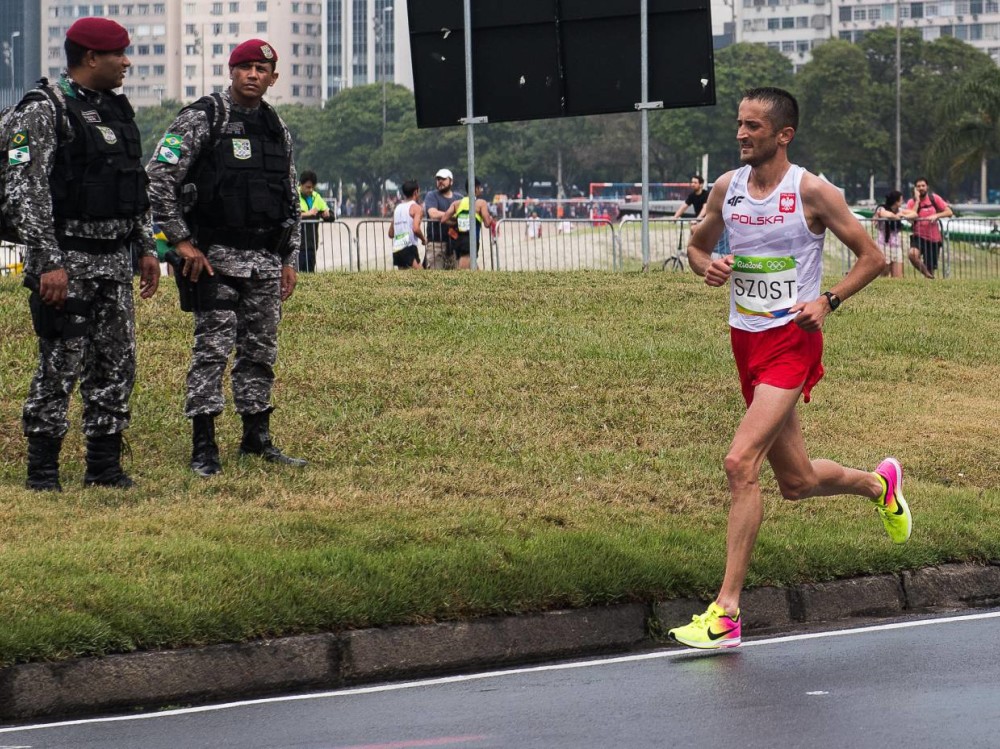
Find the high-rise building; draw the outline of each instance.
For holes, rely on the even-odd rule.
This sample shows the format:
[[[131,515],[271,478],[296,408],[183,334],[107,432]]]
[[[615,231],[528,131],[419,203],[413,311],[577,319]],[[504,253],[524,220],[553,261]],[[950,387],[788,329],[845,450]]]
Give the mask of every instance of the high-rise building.
[[[40,16],[37,0],[6,0],[0,4],[0,70],[0,107],[10,106],[19,101],[29,84],[37,80],[41,74],[38,62],[40,57],[38,44]]]
[[[327,98],[345,88],[384,81],[394,82],[412,89],[413,85],[408,31],[407,0],[328,0],[325,4],[324,91]]]

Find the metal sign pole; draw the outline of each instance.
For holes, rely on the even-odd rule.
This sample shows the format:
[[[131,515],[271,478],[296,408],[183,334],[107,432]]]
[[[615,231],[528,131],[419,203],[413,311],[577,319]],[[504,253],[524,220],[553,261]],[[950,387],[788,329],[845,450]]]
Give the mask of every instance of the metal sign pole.
[[[478,237],[478,229],[476,217],[475,171],[474,124],[487,122],[487,117],[475,117],[473,106],[472,47],[471,10],[471,0],[464,0],[464,25],[466,92],[466,117],[460,121],[467,126],[467,145],[468,179],[467,190],[469,202],[470,220],[469,234],[470,248],[470,270],[478,270],[478,255],[477,251]]]
[[[648,102],[649,91],[648,70],[649,65],[648,44],[649,40],[648,25],[648,0],[641,0],[640,9],[640,53],[641,75],[641,101],[634,106],[640,111],[641,123],[641,157],[642,179],[642,226],[641,231],[643,270],[648,272],[650,261],[649,212],[649,134],[648,111],[652,109],[663,109],[663,101]]]

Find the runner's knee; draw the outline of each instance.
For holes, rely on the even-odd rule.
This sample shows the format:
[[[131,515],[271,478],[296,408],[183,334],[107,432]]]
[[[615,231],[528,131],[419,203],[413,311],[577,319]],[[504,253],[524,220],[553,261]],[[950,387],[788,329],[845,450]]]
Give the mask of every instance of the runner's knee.
[[[816,481],[804,476],[798,476],[791,478],[778,478],[778,482],[781,495],[784,499],[793,501],[805,499],[812,496],[816,486]]]

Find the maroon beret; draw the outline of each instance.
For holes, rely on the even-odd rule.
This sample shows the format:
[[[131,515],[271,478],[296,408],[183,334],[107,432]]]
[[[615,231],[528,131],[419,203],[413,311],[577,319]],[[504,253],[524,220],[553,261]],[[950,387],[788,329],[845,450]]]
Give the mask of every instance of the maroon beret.
[[[276,65],[278,58],[277,53],[272,46],[265,41],[260,39],[250,39],[238,45],[232,52],[229,61],[229,66],[236,66],[248,62],[270,62]]]
[[[115,51],[127,48],[130,43],[128,32],[122,25],[108,18],[94,17],[88,17],[79,19],[71,25],[66,34],[67,38],[85,48],[91,50],[105,52]]]

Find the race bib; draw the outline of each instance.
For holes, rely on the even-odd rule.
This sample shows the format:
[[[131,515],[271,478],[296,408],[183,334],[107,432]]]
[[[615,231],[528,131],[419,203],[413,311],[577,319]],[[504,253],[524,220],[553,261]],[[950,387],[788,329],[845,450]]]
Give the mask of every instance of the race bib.
[[[470,214],[465,214],[457,217],[457,227],[460,232],[467,233],[470,231]]]
[[[797,301],[797,270],[795,260],[792,256],[770,257],[735,255],[733,263],[733,271],[731,281],[736,309],[741,314],[745,315],[778,318],[787,315],[789,310]]]
[[[404,249],[410,245],[410,235],[408,231],[406,232],[396,232],[393,239],[393,251],[399,251]]]

